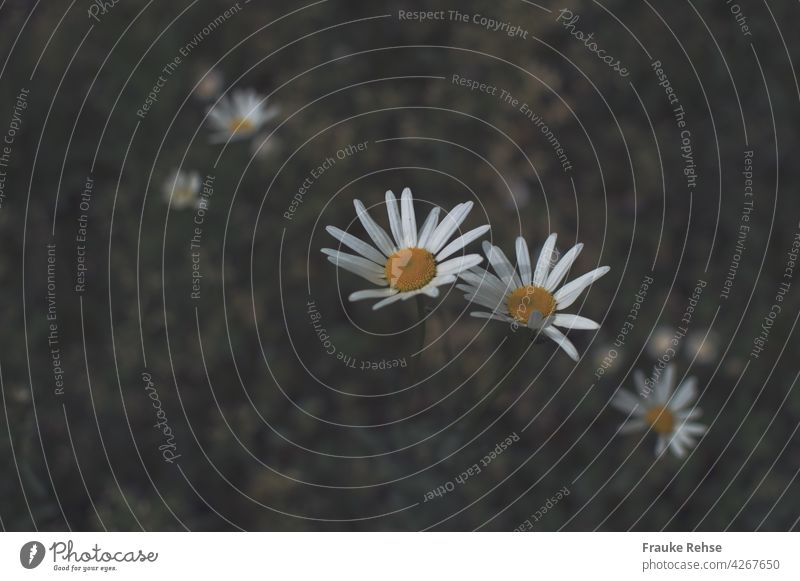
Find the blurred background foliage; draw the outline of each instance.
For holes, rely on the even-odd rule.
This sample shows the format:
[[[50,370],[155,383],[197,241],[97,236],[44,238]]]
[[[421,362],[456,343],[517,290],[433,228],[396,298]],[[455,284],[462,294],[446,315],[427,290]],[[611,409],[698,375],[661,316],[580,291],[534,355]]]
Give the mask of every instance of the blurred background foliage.
[[[790,30],[799,12],[794,4],[741,1],[753,35],[744,37],[724,2],[661,6],[615,0],[571,3],[579,25],[631,70],[628,79],[614,74],[555,22],[555,15],[522,1],[475,1],[458,8],[523,26],[529,39],[512,38],[468,22],[398,22],[397,10],[454,9],[453,3],[323,2],[310,6],[252,1],[200,43],[173,73],[144,120],[136,115],[163,67],[206,25],[231,6],[230,1],[120,2],[95,22],[87,18],[85,3],[7,1],[0,10],[1,120],[9,119],[20,88],[30,88],[29,105],[13,149],[0,221],[3,332],[0,353],[4,415],[0,416],[0,518],[5,529],[403,529],[514,529],[566,485],[570,491],[534,529],[786,529],[797,526],[800,399],[795,388],[797,292],[793,287],[760,358],[747,357],[776,293],[798,224],[797,165],[798,90],[794,67],[800,52]],[[576,366],[551,343],[531,344],[524,335],[471,318],[459,292],[430,303],[422,383],[416,384],[413,367],[361,372],[324,353],[310,323],[306,303],[313,300],[338,351],[362,360],[409,359],[417,349],[413,301],[374,312],[365,304],[347,304],[345,295],[366,285],[326,263],[317,249],[333,245],[324,225],[354,226],[353,198],[362,199],[384,226],[383,191],[413,189],[419,214],[431,203],[449,208],[468,198],[477,202],[466,227],[492,222],[492,240],[509,251],[520,233],[535,251],[549,232],[559,232],[561,252],[578,240],[587,244],[574,272],[609,263],[613,270],[575,305],[604,324],[600,332],[571,334],[584,359]],[[699,357],[685,340],[676,361],[679,373],[698,376],[709,433],[686,464],[670,457],[653,460],[651,437],[613,436],[623,417],[606,405],[618,385],[631,386],[630,371],[654,365],[653,335],[664,326],[677,327],[698,279],[708,281],[691,325],[694,340],[713,330]],[[282,109],[280,116],[255,141],[210,146],[204,119],[209,103],[195,88],[211,68],[224,76],[224,87],[253,87]],[[166,211],[161,185],[175,166],[214,176],[214,193],[202,232],[203,291],[200,301],[190,300],[192,212]],[[54,396],[46,316],[46,243],[58,247],[58,321],[66,384],[64,396]],[[505,89],[541,115],[566,150],[574,169],[564,172],[543,134],[517,110],[493,96],[453,85],[453,73]],[[660,59],[686,112],[700,184],[688,193],[674,116],[650,66]],[[733,253],[742,212],[744,150],[754,152],[755,212],[730,298],[719,298]],[[77,217],[87,174],[95,180],[89,220],[87,292],[73,293]],[[162,439],[140,377],[150,371],[178,443],[180,462],[167,464],[157,452]],[[339,161],[312,187],[290,222],[282,216],[304,178],[341,147],[367,141],[367,150]],[[595,378],[646,276],[654,277],[638,320],[610,370]],[[461,474],[513,432],[521,438],[467,483],[428,503],[423,495]]]

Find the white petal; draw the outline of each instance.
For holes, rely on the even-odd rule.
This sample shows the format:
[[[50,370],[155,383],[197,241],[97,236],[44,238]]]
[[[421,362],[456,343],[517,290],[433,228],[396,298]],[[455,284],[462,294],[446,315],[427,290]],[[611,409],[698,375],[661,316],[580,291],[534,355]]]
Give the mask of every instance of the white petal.
[[[437,265],[437,275],[446,275],[451,274],[456,275],[478,264],[482,261],[482,257],[478,253],[464,256],[451,259]]]
[[[512,265],[500,248],[485,241],[483,247],[485,253],[489,261],[499,277],[506,285],[511,285],[516,288],[521,287],[522,283]]]
[[[549,337],[559,345],[574,361],[578,361],[579,357],[577,350],[568,338],[562,333],[552,326],[549,326],[542,329],[542,332]]]
[[[404,236],[404,245],[407,247],[417,247],[417,228],[412,196],[410,188],[405,188],[401,195],[402,225],[402,229]]]
[[[468,301],[494,311],[506,311],[505,307],[501,301],[498,301],[491,297],[481,294],[469,293],[463,297]]]
[[[459,275],[463,278],[463,279],[477,288],[485,289],[489,289],[496,293],[501,300],[509,291],[508,285],[504,284],[498,277],[480,267],[475,267]]]
[[[530,285],[532,278],[532,270],[529,250],[526,242],[524,238],[520,236],[516,240],[516,246],[517,262],[520,274],[521,281],[523,285]]]
[[[436,256],[437,261],[440,261],[450,256],[454,253],[462,249],[470,243],[480,237],[490,229],[490,225],[484,225],[470,231],[455,239],[442,249]]]
[[[681,459],[687,454],[683,446],[675,436],[670,441],[669,446],[677,458]]]
[[[495,289],[488,286],[481,286],[479,287],[467,285],[469,294],[494,302],[494,304],[498,305],[506,303],[505,295],[502,293],[498,293]]]
[[[646,377],[641,370],[638,369],[634,371],[633,376],[634,383],[639,393],[643,393],[647,386],[646,381]]]
[[[681,411],[674,414],[679,422],[685,422],[688,420],[694,420],[700,418],[702,415],[702,410],[696,407],[691,410],[687,411]]]
[[[679,410],[684,408],[695,399],[697,392],[697,381],[695,377],[688,378],[677,388],[670,404],[670,408],[673,410]]]
[[[384,288],[380,289],[370,289],[353,292],[348,297],[351,302],[353,302],[365,299],[378,298],[382,298],[396,294],[398,291],[391,288]]]
[[[386,286],[387,284],[385,280],[367,271],[366,271],[355,265],[340,263],[335,257],[329,256],[328,261],[340,268],[357,275],[378,286]]]
[[[456,205],[443,219],[431,236],[427,244],[426,248],[435,255],[438,252],[466,218],[473,205],[472,201]]]
[[[689,449],[694,448],[696,444],[695,437],[690,434],[686,432],[678,425],[674,433],[674,437],[683,445]]]
[[[476,311],[469,313],[472,317],[496,320],[507,323],[512,323],[513,319],[501,313],[492,313]]]
[[[565,285],[554,294],[557,304],[559,310],[566,308],[573,303],[585,288],[610,271],[610,267],[604,266],[587,273]]]
[[[372,307],[373,311],[383,307],[393,303],[403,298],[403,293],[397,293],[382,300],[375,303]]]
[[[569,314],[564,314],[558,313],[553,316],[552,324],[568,329],[596,330],[600,328],[599,324],[592,320],[581,316]]]
[[[210,122],[218,128],[218,129],[227,128],[227,123],[229,119],[229,115],[225,112],[224,112],[220,103],[217,107],[212,108],[208,110],[208,115]]]
[[[386,192],[385,197],[391,232],[398,247],[404,247],[404,239],[401,219],[395,196],[391,190]]]
[[[693,422],[688,422],[679,426],[679,430],[691,435],[701,436],[706,433],[707,427],[701,424]]]
[[[384,275],[374,269],[374,263],[363,258],[339,252],[329,249],[322,249],[322,252],[328,256],[328,260],[335,265],[355,274],[377,285],[384,286],[388,285]]]
[[[610,403],[615,408],[625,413],[633,413],[638,410],[640,416],[641,414],[642,407],[638,398],[626,390],[620,388],[614,395]]]
[[[386,231],[375,222],[369,214],[363,204],[360,200],[354,200],[354,204],[356,211],[358,217],[368,234],[380,251],[384,253],[387,257],[395,252],[397,248],[390,238]]]
[[[552,270],[544,284],[545,289],[551,292],[553,292],[561,282],[582,250],[584,245],[581,242],[569,250],[561,259]]]
[[[438,297],[439,293],[438,288],[426,285],[426,286],[420,289],[400,293],[400,296],[403,301],[405,301],[417,295],[424,294],[433,298]]]
[[[375,274],[383,275],[384,271],[382,267],[362,257],[326,248],[321,249],[321,251],[328,256],[333,258],[341,263],[356,264]]]
[[[334,226],[329,226],[325,228],[331,235],[345,245],[358,253],[362,256],[380,265],[385,264],[386,258],[373,247],[352,235]]]
[[[533,276],[533,285],[538,286],[544,286],[548,274],[557,237],[557,233],[552,233],[546,240],[540,253]]]
[[[656,451],[655,449],[656,456],[660,457],[665,450],[667,445],[667,439],[663,436],[659,435],[656,445]]]
[[[432,287],[437,287],[451,284],[457,280],[457,275],[445,275],[437,274],[421,291]]]
[[[427,248],[428,241],[432,232],[435,230],[438,224],[438,219],[441,209],[437,206],[432,209],[425,221],[419,233],[417,244],[419,248]]]
[[[669,363],[664,370],[656,386],[655,391],[657,399],[659,403],[666,404],[674,385],[674,366]]]

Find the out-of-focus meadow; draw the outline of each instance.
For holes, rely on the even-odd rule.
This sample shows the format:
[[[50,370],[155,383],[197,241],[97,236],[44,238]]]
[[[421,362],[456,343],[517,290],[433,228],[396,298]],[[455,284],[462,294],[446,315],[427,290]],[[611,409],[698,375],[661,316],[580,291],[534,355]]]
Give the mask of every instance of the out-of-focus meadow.
[[[798,226],[798,90],[792,67],[800,53],[791,32],[799,12],[795,4],[742,2],[752,35],[745,36],[725,2],[671,6],[617,1],[571,3],[580,27],[628,68],[629,77],[618,75],[556,21],[561,5],[475,1],[459,8],[470,20],[403,21],[397,10],[454,10],[452,4],[326,1],[314,5],[245,1],[207,34],[201,32],[233,5],[230,1],[122,2],[88,18],[89,3],[7,1],[0,8],[0,134],[5,133],[22,89],[30,91],[10,155],[0,214],[3,412],[0,416],[0,517],[4,529],[257,529],[262,530],[515,529],[547,505],[533,529],[788,529],[797,526],[800,399],[795,389],[798,282],[792,282],[759,356],[751,352],[780,290]],[[370,285],[328,263],[318,249],[337,246],[323,228],[330,223],[365,238],[352,206],[356,197],[388,228],[382,194],[409,186],[415,194],[419,222],[432,204],[476,203],[465,227],[492,223],[491,240],[511,253],[516,235],[525,236],[535,254],[550,232],[559,233],[559,251],[584,242],[573,276],[603,264],[612,268],[571,309],[602,323],[600,331],[569,333],[583,359],[576,365],[550,341],[530,345],[529,334],[468,316],[471,309],[455,288],[428,302],[427,347],[419,359],[414,300],[373,311],[367,302],[348,303],[347,294]],[[607,404],[619,385],[632,388],[631,372],[651,369],[678,327],[688,327],[672,358],[679,376],[697,376],[707,434],[687,460],[654,456],[652,434],[614,435],[624,416]],[[221,90],[252,87],[280,113],[251,139],[212,145],[206,112]],[[214,189],[198,226],[196,210],[168,209],[162,186],[177,166],[211,179]],[[688,188],[686,144],[653,61],[659,61],[685,113],[697,186]],[[566,170],[541,128],[519,109],[523,102],[547,124],[571,163]],[[475,13],[520,26],[527,38],[488,29],[471,19]],[[85,244],[86,289],[76,293],[79,245]],[[55,244],[55,292],[48,291],[48,244]],[[752,151],[752,198],[745,197],[745,152]],[[487,85],[484,92],[453,83],[453,74]],[[57,347],[64,391],[55,386],[53,348]],[[141,109],[160,76],[165,79],[148,111]],[[48,298],[56,304],[57,343],[53,341]],[[734,255],[739,254],[735,276],[726,288]],[[86,242],[75,241],[86,215]],[[750,229],[737,252],[743,223]],[[491,455],[509,435],[513,443]]]

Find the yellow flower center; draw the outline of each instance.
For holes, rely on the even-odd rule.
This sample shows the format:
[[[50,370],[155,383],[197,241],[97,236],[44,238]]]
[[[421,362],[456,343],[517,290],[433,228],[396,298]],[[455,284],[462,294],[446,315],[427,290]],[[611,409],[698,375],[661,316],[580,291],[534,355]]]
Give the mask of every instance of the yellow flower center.
[[[229,130],[231,134],[236,134],[240,132],[246,132],[251,130],[254,128],[254,124],[249,118],[245,117],[237,117],[232,120],[229,125]]]
[[[673,430],[675,422],[675,418],[673,413],[667,406],[658,406],[647,411],[645,415],[645,419],[651,426],[654,431],[660,434],[670,434]]]
[[[193,200],[195,196],[195,191],[194,189],[187,187],[175,189],[173,193],[173,203],[178,204],[184,204],[189,202]]]
[[[408,292],[422,288],[430,282],[436,276],[436,262],[434,256],[426,250],[421,248],[405,248],[397,251],[388,258],[385,264],[385,275],[391,287],[401,292]]]
[[[514,290],[509,297],[507,301],[507,306],[509,314],[516,320],[522,323],[527,323],[530,316],[534,311],[538,311],[543,317],[548,317],[554,313],[556,306],[556,300],[552,293],[543,288],[538,286],[528,285]]]

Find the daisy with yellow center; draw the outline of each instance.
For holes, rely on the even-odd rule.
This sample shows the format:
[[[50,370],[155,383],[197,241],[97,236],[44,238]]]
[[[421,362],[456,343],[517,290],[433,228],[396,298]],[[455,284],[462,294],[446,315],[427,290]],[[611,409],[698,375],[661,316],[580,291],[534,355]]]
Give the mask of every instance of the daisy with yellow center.
[[[361,201],[354,201],[357,216],[372,241],[374,246],[334,226],[329,226],[325,229],[343,245],[355,251],[357,255],[326,248],[321,250],[333,264],[358,275],[381,288],[356,291],[349,296],[349,300],[381,299],[373,305],[374,309],[421,294],[436,298],[439,294],[439,286],[455,283],[457,275],[481,262],[482,256],[475,254],[453,256],[490,229],[487,225],[473,229],[449,241],[463,223],[473,206],[472,202],[460,203],[439,222],[441,208],[434,207],[418,231],[411,191],[407,187],[402,192],[399,210],[395,195],[389,190],[385,197],[392,237],[372,219]]]
[[[163,188],[164,199],[175,209],[196,208],[200,200],[201,178],[198,172],[187,172],[175,170],[165,182]]]
[[[481,268],[474,268],[459,275],[466,284],[459,284],[458,288],[464,291],[466,300],[491,310],[488,312],[472,312],[472,316],[499,320],[515,326],[523,325],[552,339],[574,360],[578,361],[578,353],[571,341],[557,328],[594,330],[600,328],[597,323],[584,317],[559,312],[571,305],[586,288],[610,270],[607,266],[597,268],[560,287],[561,283],[582,249],[584,244],[578,244],[568,251],[554,266],[556,233],[547,238],[534,269],[525,239],[519,236],[516,241],[517,270],[499,247],[483,242],[483,249],[496,274],[491,273]]]
[[[259,95],[253,90],[234,90],[230,96],[223,95],[208,112],[209,120],[214,132],[211,138],[212,143],[220,143],[247,138],[253,135],[267,122],[278,114],[278,107],[266,107],[266,98]]]
[[[635,395],[620,388],[611,401],[611,405],[629,416],[619,431],[626,433],[651,429],[658,437],[655,453],[659,456],[668,448],[679,458],[684,457],[687,451],[695,446],[695,437],[702,437],[706,430],[705,426],[694,421],[701,416],[701,410],[692,404],[697,395],[697,383],[694,377],[687,378],[673,392],[674,378],[674,365],[668,365],[660,376],[654,380],[654,388],[650,389],[643,373],[637,369],[633,377],[639,394]],[[658,373],[656,369],[654,376]]]

